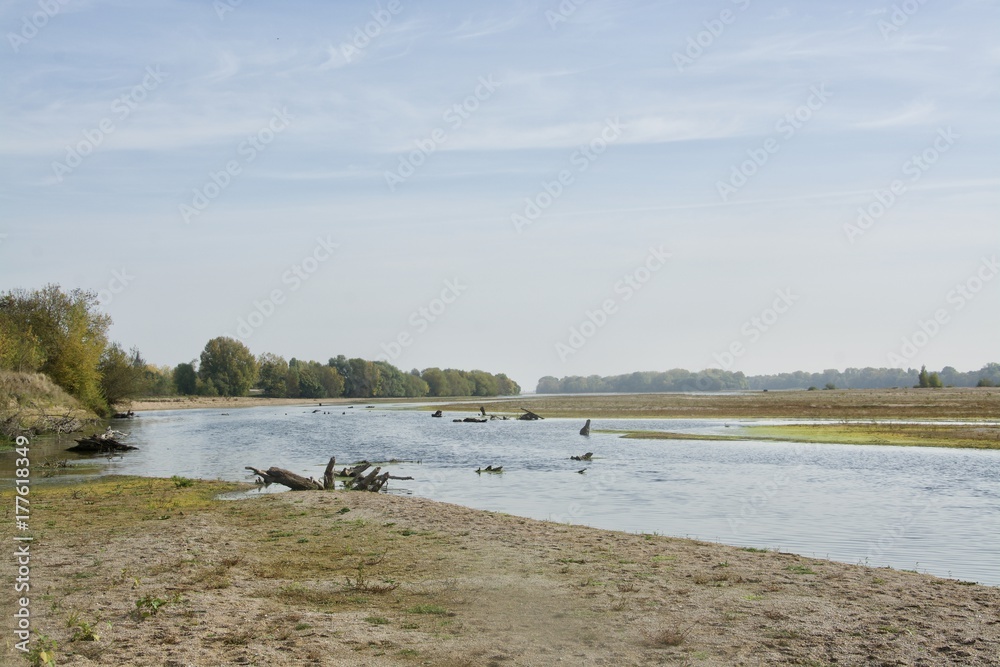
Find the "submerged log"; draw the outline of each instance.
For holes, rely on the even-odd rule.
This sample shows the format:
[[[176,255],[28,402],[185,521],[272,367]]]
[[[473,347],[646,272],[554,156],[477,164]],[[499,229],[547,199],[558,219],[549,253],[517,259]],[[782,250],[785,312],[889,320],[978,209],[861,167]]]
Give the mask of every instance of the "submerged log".
[[[519,415],[518,420],[525,420],[529,421],[545,419],[533,412],[523,408],[519,408],[526,414]]]
[[[436,418],[440,418],[444,415],[443,414],[442,410],[438,410],[434,412],[431,416]]]
[[[503,473],[503,466],[494,467],[490,465],[485,468],[480,468],[475,471],[478,475],[484,472],[489,473]]]
[[[590,434],[591,423],[591,419],[587,419],[585,425],[580,431],[580,435],[585,436],[589,436]]]
[[[589,452],[581,456],[571,456],[570,459],[576,461],[592,461],[593,452]]]
[[[70,451],[80,453],[105,453],[135,450],[137,447],[123,443],[110,436],[94,434],[90,436],[75,440],[78,444],[67,449]]]

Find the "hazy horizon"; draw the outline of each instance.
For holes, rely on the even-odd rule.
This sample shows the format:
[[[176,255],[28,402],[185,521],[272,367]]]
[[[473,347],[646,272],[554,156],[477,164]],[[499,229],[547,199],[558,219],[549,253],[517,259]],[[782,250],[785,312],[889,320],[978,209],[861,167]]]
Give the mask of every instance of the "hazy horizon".
[[[795,1],[778,7],[740,0],[707,5],[587,1],[517,2],[486,8],[396,0],[345,6],[301,1],[273,7],[231,0],[203,3],[168,0],[139,7],[57,1],[3,3],[5,139],[0,162],[4,216],[0,224],[0,289],[58,284],[97,291],[114,322],[110,336],[159,365],[190,361],[216,335],[236,336],[254,352],[325,361],[332,356],[384,358],[404,370],[435,366],[503,372],[532,392],[539,377],[718,367],[751,375],[867,366],[972,370],[997,360],[1000,149],[996,126],[999,6],[976,1],[955,5],[851,1],[823,7]]]

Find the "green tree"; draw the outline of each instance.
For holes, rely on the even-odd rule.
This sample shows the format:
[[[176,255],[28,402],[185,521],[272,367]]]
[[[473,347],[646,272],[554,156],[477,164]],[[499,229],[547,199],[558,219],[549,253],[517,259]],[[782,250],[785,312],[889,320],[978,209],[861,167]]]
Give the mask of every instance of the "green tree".
[[[96,293],[77,289],[64,293],[57,284],[50,284],[39,290],[16,289],[0,294],[0,319],[5,320],[3,337],[13,336],[28,341],[15,346],[15,352],[5,354],[21,360],[27,368],[40,361],[36,369],[46,374],[57,384],[79,399],[88,407],[100,413],[106,413],[108,407],[101,393],[99,364],[107,342],[107,330],[111,322],[110,317],[98,311],[98,302]]]
[[[928,375],[927,381],[927,386],[931,388],[939,388],[943,387],[942,380],[937,372],[933,372]]]
[[[209,341],[201,354],[198,375],[207,388],[211,387],[221,396],[245,396],[252,385],[256,382],[258,371],[257,362],[250,350],[241,342],[229,337],[218,337]]]
[[[920,372],[918,376],[918,388],[926,388],[930,387],[929,375],[926,369],[926,366],[922,366]]]
[[[283,357],[270,353],[263,353],[258,358],[259,373],[258,378],[258,385],[262,391],[264,396],[271,397],[284,397],[288,396],[286,381],[289,368],[288,364]]]
[[[98,366],[100,374],[100,387],[103,396],[109,406],[114,406],[139,395],[142,391],[145,378],[146,365],[138,350],[134,347],[128,353],[115,341],[105,349]]]
[[[342,396],[344,392],[344,379],[336,369],[327,365],[321,365],[316,362],[310,362],[313,371],[318,381],[324,387],[326,396],[333,398]]]
[[[184,395],[193,395],[197,393],[197,375],[193,363],[180,363],[174,368],[173,375],[174,384],[178,393]]]

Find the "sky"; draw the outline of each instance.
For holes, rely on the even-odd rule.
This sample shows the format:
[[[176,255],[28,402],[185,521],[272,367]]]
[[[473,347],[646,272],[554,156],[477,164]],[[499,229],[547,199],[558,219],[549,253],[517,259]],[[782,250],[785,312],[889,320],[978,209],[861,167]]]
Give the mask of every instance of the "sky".
[[[505,372],[530,391],[540,377],[716,367],[753,374],[870,366],[976,369],[999,358],[1000,144],[997,131],[1000,6],[988,1],[926,2],[659,2],[584,0],[481,3],[415,1],[333,2],[35,0],[1,2],[0,289],[57,284],[94,290],[113,321],[110,336],[159,365],[191,361],[215,335],[236,336],[254,352],[325,361],[334,355],[386,359],[405,370],[435,366]]]

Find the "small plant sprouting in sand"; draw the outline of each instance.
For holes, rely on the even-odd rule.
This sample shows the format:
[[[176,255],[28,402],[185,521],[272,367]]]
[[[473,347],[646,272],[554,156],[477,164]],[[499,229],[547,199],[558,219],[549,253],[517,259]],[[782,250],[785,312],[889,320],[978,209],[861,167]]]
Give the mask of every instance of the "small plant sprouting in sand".
[[[56,642],[45,634],[37,634],[26,657],[32,667],[55,667],[55,653],[57,646]]]
[[[168,604],[177,603],[183,601],[179,593],[170,598],[166,599],[149,595],[144,596],[136,601],[136,615],[140,621],[150,616],[154,616],[158,614],[159,609]]]
[[[391,622],[387,618],[379,616],[370,616],[363,619],[368,623],[372,625],[387,625]]]
[[[72,612],[67,619],[67,627],[73,631],[70,642],[82,641],[99,641],[99,636],[95,630],[94,624],[82,620],[78,612]]]

